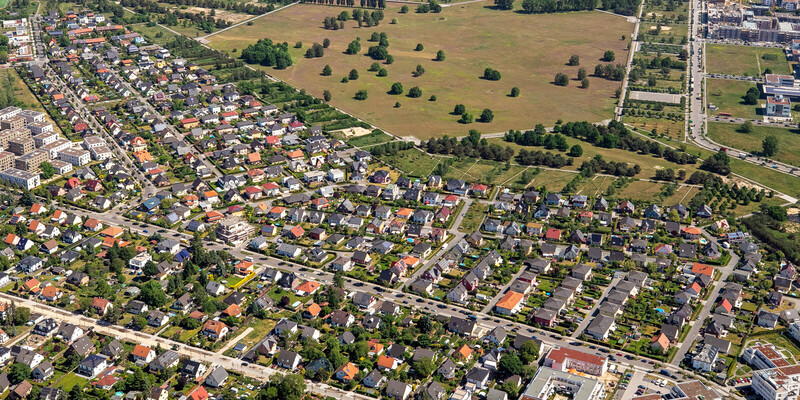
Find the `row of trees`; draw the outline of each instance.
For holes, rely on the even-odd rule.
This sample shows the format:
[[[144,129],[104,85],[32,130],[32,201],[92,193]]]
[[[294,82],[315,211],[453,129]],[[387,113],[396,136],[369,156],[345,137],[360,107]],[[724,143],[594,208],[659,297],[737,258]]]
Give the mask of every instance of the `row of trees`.
[[[241,57],[247,64],[259,64],[265,66],[273,66],[277,69],[284,69],[292,65],[292,59],[288,51],[288,44],[285,42],[277,45],[267,38],[263,38],[256,43],[250,45],[241,52]]]
[[[574,161],[573,158],[564,157],[560,154],[554,154],[550,152],[544,152],[540,150],[530,151],[522,148],[516,158],[517,162],[522,165],[527,165],[544,166],[552,168],[563,168],[561,167],[572,165]]]
[[[524,12],[537,14],[542,13],[549,13],[575,11],[588,10],[596,9],[598,1],[596,0],[569,0],[565,1],[549,0],[524,0],[522,3],[522,8]]]
[[[597,64],[594,71],[594,75],[600,77],[611,80],[617,81],[621,81],[625,78],[626,69],[624,65],[618,64],[609,64]]]
[[[377,157],[390,154],[396,154],[401,151],[412,149],[415,145],[411,142],[401,141],[393,141],[380,145],[374,146],[369,149],[369,152],[373,155]]]
[[[642,138],[630,132],[621,122],[611,121],[607,126],[590,124],[584,121],[582,122],[569,122],[561,126],[557,126],[554,130],[566,135],[591,143],[598,147],[611,148],[617,148],[629,151],[652,155],[658,157],[662,157],[667,160],[679,164],[694,164],[698,161],[696,156],[664,146],[657,142]]]
[[[471,130],[470,135],[459,142],[456,138],[445,136],[438,139],[434,138],[421,145],[426,151],[433,154],[451,154],[460,157],[480,158],[490,160],[504,162],[510,161],[514,155],[514,150],[509,147],[503,148],[496,144],[488,144],[485,139],[477,140],[481,136],[477,131]]]
[[[355,7],[355,0],[300,0],[301,3],[305,3],[325,5],[335,5],[340,6]],[[382,9],[386,7],[386,0],[360,0],[360,7],[378,8]]]
[[[579,169],[586,176],[590,176],[600,172],[617,176],[631,177],[636,175],[641,171],[641,167],[637,164],[631,164],[624,162],[605,161],[602,156],[598,154],[593,158],[582,163]]]
[[[219,0],[164,0],[161,2],[182,6],[184,5],[212,9],[212,13],[216,9],[222,9],[239,13],[254,15],[260,15],[273,10],[274,9],[273,5],[262,6],[257,3],[239,2],[235,2]]]

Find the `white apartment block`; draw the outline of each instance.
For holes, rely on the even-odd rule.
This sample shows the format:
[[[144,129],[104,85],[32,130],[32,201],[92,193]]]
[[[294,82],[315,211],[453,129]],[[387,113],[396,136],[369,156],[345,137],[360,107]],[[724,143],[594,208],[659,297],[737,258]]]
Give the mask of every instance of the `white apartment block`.
[[[18,107],[13,106],[9,106],[0,110],[0,120],[6,120],[15,116],[21,113],[22,109]]]
[[[11,185],[22,187],[26,189],[32,189],[40,185],[40,177],[38,173],[33,173],[13,168],[11,168],[0,172],[0,179]]]
[[[73,171],[73,167],[70,163],[59,160],[51,160],[50,162],[53,167],[58,175],[64,175],[72,171]]]
[[[89,150],[93,148],[103,146],[107,146],[107,143],[101,138],[97,136],[88,136],[84,138],[82,145],[83,149]]]
[[[52,123],[43,121],[39,122],[32,122],[28,123],[27,127],[33,135],[37,135],[45,133],[51,133],[54,131]]]
[[[90,152],[85,150],[72,148],[68,148],[57,153],[60,160],[71,163],[74,166],[82,166],[89,163],[91,161],[91,157]]]
[[[39,122],[45,122],[45,113],[43,112],[32,110],[23,110],[19,112],[19,116],[21,116],[27,120],[28,124]]]
[[[43,150],[50,151],[50,159],[58,159],[58,155],[61,151],[72,148],[72,142],[62,138],[60,138],[55,141],[51,143],[43,145],[41,148]]]
[[[33,137],[36,147],[39,148],[59,140],[59,135],[55,132],[53,132],[51,127],[51,131],[46,131],[40,132]]]
[[[103,146],[92,147],[90,150],[93,159],[98,160],[104,160],[112,157],[112,152],[107,146],[103,145]]]
[[[794,365],[790,366],[769,369],[759,370],[753,373],[751,388],[765,400],[793,400],[797,399],[797,395],[800,391],[800,365]]]
[[[522,400],[542,400],[550,398],[555,394],[556,390],[562,390],[569,389],[572,393],[572,400],[599,400],[605,398],[604,384],[596,380],[586,376],[581,376],[546,367],[540,367],[535,376],[525,389],[520,398]]]

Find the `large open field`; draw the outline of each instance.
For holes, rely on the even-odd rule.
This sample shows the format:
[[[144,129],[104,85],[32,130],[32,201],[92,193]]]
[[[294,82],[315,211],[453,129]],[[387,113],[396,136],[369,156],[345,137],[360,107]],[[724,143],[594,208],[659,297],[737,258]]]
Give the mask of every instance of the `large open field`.
[[[778,152],[775,156],[770,158],[800,167],[800,135],[797,130],[791,129],[758,126],[754,126],[751,133],[738,133],[739,125],[735,124],[719,123],[708,123],[708,136],[713,140],[721,144],[754,153],[760,153],[763,139],[769,135],[777,137],[779,144]]]
[[[756,87],[755,83],[746,81],[713,79],[708,79],[706,84],[707,86],[707,101],[717,107],[717,113],[730,113],[732,117],[740,118],[753,119],[759,117],[760,105],[750,105],[744,104],[743,97],[749,88]]]
[[[396,135],[411,135],[424,139],[444,134],[463,135],[470,129],[491,132],[533,127],[537,123],[552,124],[556,119],[600,121],[611,117],[619,83],[590,76],[590,87],[582,90],[575,80],[579,67],[565,65],[571,55],[580,55],[581,65],[591,73],[606,50],[613,50],[619,63],[627,58],[627,42],[620,37],[630,35],[633,26],[624,18],[599,12],[583,12],[541,15],[530,15],[488,9],[484,3],[449,6],[437,14],[399,13],[399,6],[394,5],[384,10],[385,18],[378,27],[360,28],[351,19],[342,30],[325,30],[322,26],[323,19],[349,9],[340,7],[298,4],[256,20],[252,26],[243,25],[208,38],[211,47],[237,54],[249,44],[263,38],[290,43],[303,42],[302,49],[291,49],[295,64],[284,70],[267,69],[269,73],[320,97],[325,89],[332,93],[332,104]],[[382,65],[388,72],[388,77],[378,77],[367,70],[374,61],[362,53],[375,43],[368,41],[372,32],[387,32],[390,52],[396,60],[390,65]],[[461,103],[477,118],[483,108],[493,109],[495,117],[492,123],[457,124],[458,117],[450,114],[455,104]],[[415,85],[422,89],[422,96],[415,99],[387,94],[393,82],[402,82],[406,92]],[[321,43],[327,37],[332,42],[322,58],[307,59],[302,56],[312,43]],[[361,37],[362,55],[347,55],[343,52],[356,37]],[[480,79],[486,67],[491,67],[503,74],[500,82]],[[551,83],[557,72],[564,72],[573,79],[566,88]],[[352,68],[360,74],[359,80],[340,83]],[[368,90],[368,99],[360,102],[352,97],[357,90]],[[444,62],[431,61],[440,48],[447,55]],[[332,66],[333,76],[320,76],[325,64]],[[419,64],[426,72],[416,79],[411,73]],[[516,86],[522,92],[518,98],[508,97],[510,89]],[[424,51],[413,51],[418,43],[424,46]],[[394,108],[395,102],[401,102],[401,108]],[[395,18],[399,19],[397,24],[389,23]],[[437,101],[428,101],[435,94]]]
[[[765,69],[770,68],[774,74],[790,74],[791,72],[783,50],[774,48],[767,48],[748,46],[710,44],[706,46],[707,71],[710,73],[727,74],[742,76],[757,76],[763,73]],[[762,57],[769,54],[775,55],[776,60],[767,60]]]

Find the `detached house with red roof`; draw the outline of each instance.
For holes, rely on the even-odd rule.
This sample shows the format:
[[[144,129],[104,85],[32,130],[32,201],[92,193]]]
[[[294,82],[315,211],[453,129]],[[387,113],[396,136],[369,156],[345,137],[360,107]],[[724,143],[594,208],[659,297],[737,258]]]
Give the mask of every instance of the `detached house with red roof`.
[[[559,241],[561,238],[561,234],[562,234],[561,230],[554,228],[550,228],[546,231],[545,235],[545,239],[549,241]]]
[[[225,337],[229,331],[228,326],[224,323],[220,321],[209,320],[205,322],[202,330],[203,334],[212,339],[217,340],[221,339]]]

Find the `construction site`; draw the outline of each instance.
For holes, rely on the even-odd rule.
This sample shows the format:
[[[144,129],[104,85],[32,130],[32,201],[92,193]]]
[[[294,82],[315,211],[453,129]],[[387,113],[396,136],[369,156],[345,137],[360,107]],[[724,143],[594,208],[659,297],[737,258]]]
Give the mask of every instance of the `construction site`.
[[[798,8],[799,0],[762,0],[760,5],[748,4],[744,5],[739,1],[709,2],[707,19],[710,38],[718,40],[737,41],[752,43],[772,43],[787,44],[793,40],[800,39],[800,16],[793,14]]]

